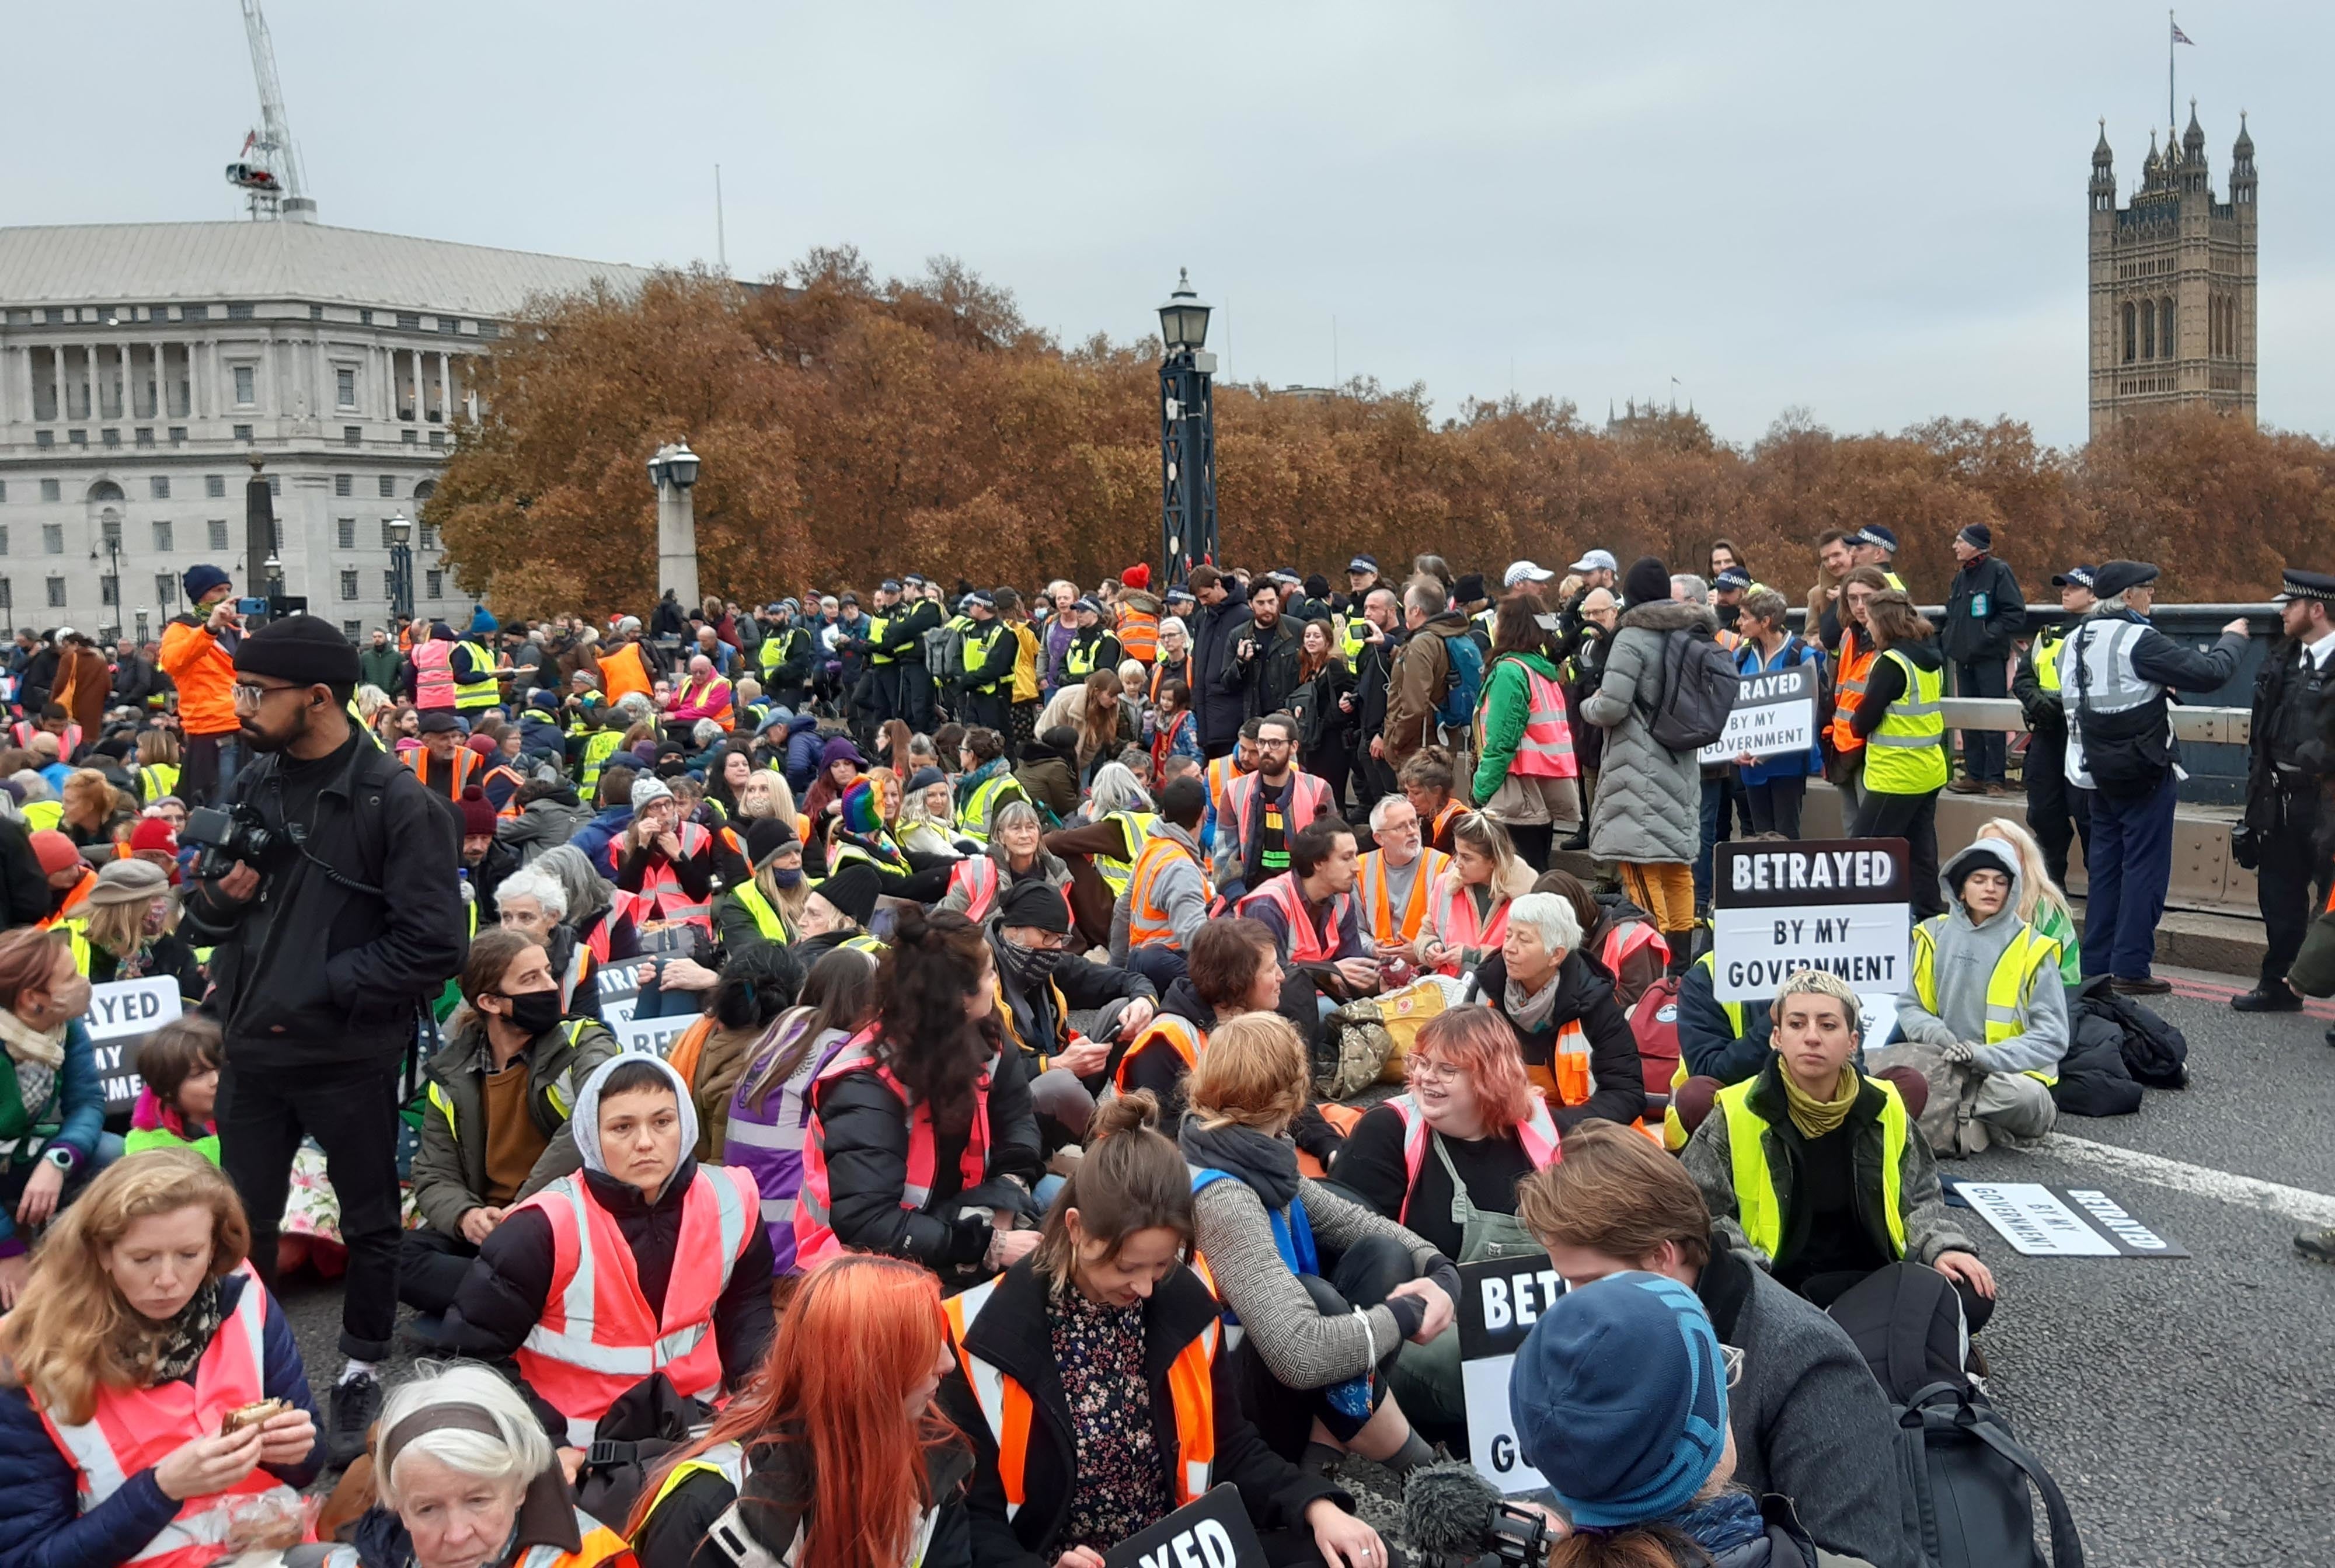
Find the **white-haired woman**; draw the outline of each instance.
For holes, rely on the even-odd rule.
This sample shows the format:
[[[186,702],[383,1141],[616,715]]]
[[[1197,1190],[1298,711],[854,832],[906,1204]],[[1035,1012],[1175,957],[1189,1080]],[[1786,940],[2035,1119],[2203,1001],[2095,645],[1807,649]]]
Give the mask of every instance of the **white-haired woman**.
[[[391,1393],[378,1419],[375,1476],[380,1501],[350,1531],[354,1562],[365,1568],[585,1568],[615,1560],[628,1552],[623,1537],[575,1505],[559,1460],[540,1423],[511,1385],[484,1366],[460,1363],[429,1370]],[[336,1550],[326,1561],[334,1568],[352,1560],[348,1550]]]
[[[547,851],[527,869],[539,869],[557,878],[566,895],[566,910],[560,923],[573,931],[578,940],[592,951],[596,961],[602,961],[609,950],[614,885],[599,874],[581,847],[570,843]]]
[[[1468,812],[1458,818],[1452,829],[1452,860],[1429,890],[1426,919],[1413,945],[1421,968],[1465,978],[1499,950],[1504,941],[1512,901],[1529,891],[1536,876],[1532,868],[1519,858],[1505,828],[1485,813]]]
[[[597,1020],[602,1016],[596,979],[597,963],[590,949],[567,920],[569,905],[567,888],[554,868],[541,862],[525,866],[509,876],[497,890],[496,905],[502,928],[517,932],[543,947],[560,992],[565,1016]]]
[[[1153,665],[1149,698],[1155,708],[1158,702],[1160,688],[1165,681],[1172,679],[1184,682],[1188,692],[1193,680],[1191,636],[1188,624],[1181,616],[1167,615],[1159,623],[1158,653]]]
[[[1629,1023],[1614,997],[1611,982],[1578,951],[1583,935],[1571,902],[1557,894],[1527,893],[1508,904],[1502,945],[1474,972],[1464,1000],[1480,1001],[1502,1014],[1517,1034],[1529,1082],[1543,1091],[1560,1130],[1593,1117],[1636,1126],[1647,1104],[1642,1062]]]
[[[983,854],[960,860],[953,868],[948,889],[935,908],[964,914],[977,922],[986,920],[1003,892],[1025,876],[1037,876],[1061,889],[1067,901],[1072,883],[1072,872],[1059,855],[1045,847],[1043,829],[1036,809],[1027,799],[1014,799],[996,808],[992,817],[988,847]]]
[[[1097,769],[1087,800],[1071,826],[1046,837],[1046,849],[1061,857],[1071,872],[1071,902],[1079,936],[1089,947],[1107,944],[1115,903],[1130,886],[1133,868],[1158,813],[1151,797],[1127,765],[1113,760]]]

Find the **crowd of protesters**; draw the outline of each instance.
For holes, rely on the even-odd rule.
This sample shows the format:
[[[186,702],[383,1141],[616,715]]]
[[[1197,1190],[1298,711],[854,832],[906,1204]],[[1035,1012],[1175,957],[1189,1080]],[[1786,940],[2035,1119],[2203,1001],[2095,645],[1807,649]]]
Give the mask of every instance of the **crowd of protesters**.
[[[1452,1318],[1458,1263],[1545,1253],[1578,1289],[1519,1359],[1518,1389],[1546,1384],[1601,1336],[1642,1358],[1647,1384],[1709,1382],[1705,1341],[1752,1359],[1659,1488],[1618,1473],[1612,1452],[1673,1455],[1655,1400],[1519,1430],[1549,1467],[1588,1441],[1612,1451],[1557,1486],[1575,1523],[1611,1531],[1660,1524],[1711,1545],[1759,1514],[1739,1485],[1792,1495],[1807,1554],[1911,1567],[1881,1389],[1827,1309],[1910,1268],[1943,1275],[1972,1331],[1997,1310],[1996,1282],[1942,1198],[1935,1158],[2042,1137],[2070,1031],[2066,987],[2090,974],[2146,992],[2161,789],[2127,755],[2164,760],[2163,692],[2227,680],[2244,626],[2195,654],[2146,630],[2150,566],[2118,561],[2059,575],[2073,625],[2026,642],[2026,605],[1983,526],[1962,529],[1941,634],[1894,572],[1890,529],[1821,537],[1801,615],[1725,539],[1691,571],[1590,548],[1561,573],[1522,560],[1490,577],[1421,556],[1400,579],[1358,555],[1342,578],[1203,566],[1162,586],[1140,565],[1095,586],[948,587],[916,575],[765,602],[383,627],[360,648],[311,616],[246,626],[225,572],[199,566],[158,647],[104,650],[73,629],[17,639],[13,747],[0,756],[0,1568],[199,1560],[271,1508],[290,1542],[320,1527],[280,1498],[371,1453],[322,1525],[346,1563],[886,1562],[1080,1567],[1228,1479],[1277,1561],[1391,1568],[1338,1475],[1349,1455],[1407,1473],[1468,1442]],[[1731,837],[1800,837],[1817,779],[1838,790],[1843,835],[1906,839],[1914,870],[1916,975],[1877,1036],[1847,985],[1803,971],[1765,1002],[1718,1002],[1708,941],[1714,846]],[[1681,644],[1709,643],[1746,675],[1808,667],[1819,695],[1808,746],[1709,763],[1656,736]],[[1953,778],[1947,690],[2025,706],[2030,831],[2005,818],[1940,864],[1939,796],[2007,791],[2003,736],[1971,730]],[[108,1110],[82,1017],[92,984],[168,975],[192,1011],[139,1044],[137,1104]],[[1355,1005],[1433,994],[1399,1095],[1366,1111],[1319,1095]],[[271,1289],[293,1267],[347,1272],[339,1371],[321,1408]],[[1650,1083],[1632,1014],[1655,987],[1677,1007],[1677,1074]],[[2061,886],[2075,837],[2120,846],[2123,882],[2097,866],[2081,948]],[[2289,574],[2314,672],[2335,583]],[[388,1389],[395,1336],[454,1368]]]

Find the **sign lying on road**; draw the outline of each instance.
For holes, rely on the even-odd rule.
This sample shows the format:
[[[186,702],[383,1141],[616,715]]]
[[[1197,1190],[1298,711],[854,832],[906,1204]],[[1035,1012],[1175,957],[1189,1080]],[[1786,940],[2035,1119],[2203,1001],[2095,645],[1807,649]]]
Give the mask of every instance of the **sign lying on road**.
[[[2098,1189],[2045,1186],[2041,1184],[1953,1182],[1955,1192],[2023,1256],[2061,1256],[2185,1258],[2193,1254],[2136,1218],[2117,1202]]]
[[[1809,750],[1815,737],[1817,694],[1816,664],[1807,664],[1739,677],[1737,699],[1720,739],[1701,749],[1698,760],[1706,765],[1731,763],[1746,752],[1757,760]]]
[[[1548,1482],[1519,1455],[1507,1392],[1515,1354],[1538,1319],[1565,1290],[1565,1282],[1544,1256],[1516,1259],[1496,1259],[1459,1265],[1460,1296],[1455,1304],[1470,1454],[1475,1468],[1505,1495],[1543,1489]]]
[[[81,1021],[89,1034],[109,1114],[129,1112],[142,1091],[142,1081],[132,1067],[140,1046],[154,1030],[180,1015],[184,1004],[175,977],[164,975],[92,985],[89,1006]]]
[[[1895,995],[1910,983],[1911,903],[1908,848],[1903,839],[1858,839],[1839,841],[1755,840],[1718,845],[1713,895],[1714,994],[1721,1002],[1769,1001],[1788,975],[1803,967],[1825,970],[1846,981],[1861,994]]]

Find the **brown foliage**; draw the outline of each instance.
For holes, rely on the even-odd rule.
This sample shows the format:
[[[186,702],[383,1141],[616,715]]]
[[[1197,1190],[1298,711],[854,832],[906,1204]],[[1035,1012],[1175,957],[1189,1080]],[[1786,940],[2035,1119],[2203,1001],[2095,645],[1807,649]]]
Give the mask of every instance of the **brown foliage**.
[[[913,570],[985,584],[1097,579],[1156,552],[1158,508],[1156,344],[1060,345],[1021,322],[1011,297],[944,259],[917,280],[877,282],[855,252],[815,251],[780,286],[751,291],[700,274],[663,276],[634,300],[599,295],[546,303],[506,336],[481,382],[488,415],[467,430],[429,508],[463,585],[506,615],[646,608],[654,577],[654,501],[642,464],[660,442],[685,438],[704,460],[695,505],[703,587],[745,601]],[[1749,449],[1720,443],[1692,413],[1645,415],[1622,431],[1593,430],[1568,402],[1470,402],[1439,422],[1423,390],[1355,382],[1334,399],[1295,399],[1229,384],[1216,390],[1220,532],[1230,560],[1331,574],[1363,548],[1392,565],[1423,550],[1489,572],[1521,556],[1559,566],[1593,546],[1700,570],[1710,538],[1733,537],[1766,580],[1797,597],[1819,532],[1885,521],[1904,544],[1900,564],[1923,597],[1941,596],[1957,528],[1983,520],[2034,597],[2064,564],[2121,556],[2161,564],[2168,599],[2260,599],[2284,562],[2312,563],[2335,518],[2335,450],[2197,410],[2134,423],[2078,451],[2040,448],[2022,422],[1939,420],[1894,434],[1836,435],[1791,410]]]

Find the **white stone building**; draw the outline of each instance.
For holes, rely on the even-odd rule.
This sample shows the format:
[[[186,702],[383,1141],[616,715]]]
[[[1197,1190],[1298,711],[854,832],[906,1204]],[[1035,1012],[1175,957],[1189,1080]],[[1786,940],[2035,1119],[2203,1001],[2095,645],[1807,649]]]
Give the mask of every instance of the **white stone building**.
[[[0,227],[0,627],[73,627],[146,638],[185,605],[179,575],[199,561],[230,570],[240,592],[263,592],[246,560],[245,488],[257,455],[273,488],[286,590],[355,636],[385,622],[390,606],[388,518],[418,515],[460,420],[477,414],[470,367],[531,297],[606,286],[629,292],[649,276],[643,268],[334,227],[292,220]],[[417,518],[413,590],[419,614],[467,615],[470,601]]]

